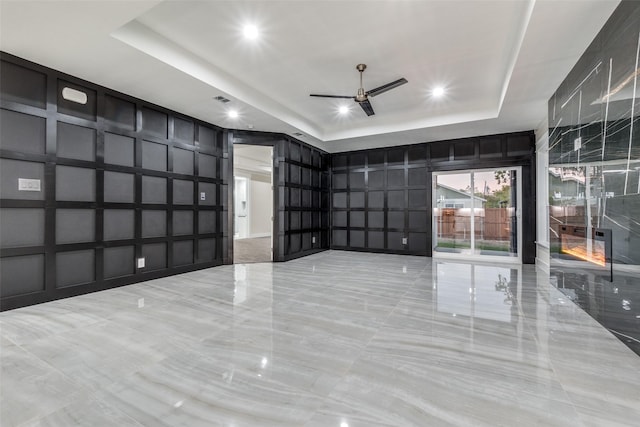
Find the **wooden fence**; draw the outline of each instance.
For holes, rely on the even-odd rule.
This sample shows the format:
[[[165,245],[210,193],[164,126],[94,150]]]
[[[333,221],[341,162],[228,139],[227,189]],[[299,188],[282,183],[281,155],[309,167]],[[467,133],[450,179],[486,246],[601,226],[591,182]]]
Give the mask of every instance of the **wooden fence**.
[[[474,230],[476,238],[481,238],[487,240],[505,241],[510,239],[511,221],[509,209],[499,208],[486,208],[479,211],[480,215],[475,216]],[[467,239],[470,238],[471,226],[470,209],[461,209],[445,208],[440,210],[440,215],[436,217],[436,222],[438,229],[438,236],[442,238]]]

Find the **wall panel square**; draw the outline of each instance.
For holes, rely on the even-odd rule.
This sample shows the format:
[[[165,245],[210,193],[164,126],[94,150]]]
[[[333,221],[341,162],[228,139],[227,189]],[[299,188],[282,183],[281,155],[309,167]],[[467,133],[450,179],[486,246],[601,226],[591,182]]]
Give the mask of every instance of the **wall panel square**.
[[[6,199],[29,200],[44,200],[45,181],[44,180],[44,164],[40,163],[7,159],[0,159],[0,198]],[[18,191],[19,178],[30,179],[40,180],[40,191]]]
[[[181,266],[185,265],[192,264],[194,259],[194,244],[192,240],[186,240],[184,241],[177,241],[173,243],[173,262],[174,266]]]
[[[202,177],[216,178],[217,164],[217,158],[214,156],[203,154],[199,154],[198,163],[199,166],[198,171],[198,175]]]
[[[163,144],[155,143],[147,141],[142,141],[142,168],[161,171],[167,171],[167,146]]]
[[[106,94],[104,104],[105,108],[104,115],[105,121],[109,124],[125,128],[131,130],[135,130],[136,120],[136,108],[134,103]]]
[[[116,134],[105,132],[104,137],[104,162],[108,164],[113,164],[134,167],[134,151],[135,153],[134,144],[135,140],[133,138]]]
[[[0,98],[5,101],[18,103],[44,109],[46,106],[46,75],[37,71],[27,68],[5,61],[0,61]]]
[[[45,223],[45,210],[32,208],[0,208],[0,247],[4,248],[34,246],[40,246],[44,245]]]
[[[90,283],[95,281],[95,252],[92,248],[88,250],[84,250],[65,252],[58,252],[56,255],[56,287],[61,288]]]
[[[104,201],[110,203],[133,203],[135,198],[135,177],[133,174],[108,171],[104,171]]]
[[[144,244],[142,247],[142,255],[145,259],[145,266],[144,271],[150,271],[163,269],[167,267],[167,247],[166,243],[155,243],[151,244]]]
[[[172,223],[172,229],[173,235],[189,235],[194,234],[194,216],[193,211],[189,210],[174,210],[173,214]]]
[[[67,244],[74,243],[91,242],[95,240],[95,211],[92,209],[56,209],[56,244]]]
[[[201,263],[204,262],[209,262],[213,261],[216,257],[216,239],[212,238],[205,239],[198,239],[198,257],[197,262]]]
[[[44,290],[44,278],[45,258],[43,254],[9,257],[0,258],[0,282],[3,284],[0,287],[0,297],[6,297],[27,294]]]
[[[174,119],[174,139],[180,142],[191,144],[193,145],[194,141],[194,123],[188,120],[184,120],[176,117]]]
[[[166,226],[167,222],[166,215],[166,211],[162,210],[142,210],[142,238],[161,237],[166,236],[167,232]]]
[[[103,229],[104,241],[132,239],[135,237],[135,219],[134,210],[128,209],[105,209],[103,215],[104,220]]]
[[[135,270],[135,255],[134,246],[123,246],[119,247],[115,247],[105,248],[103,254],[104,274],[104,278],[108,279],[130,275],[134,274]]]
[[[200,211],[198,214],[199,218],[198,225],[198,234],[215,233],[216,231],[216,211]]]
[[[193,205],[194,203],[193,197],[194,191],[194,185],[193,181],[174,179],[173,182],[173,201],[174,205]]]
[[[166,178],[147,176],[142,176],[142,203],[151,204],[165,204],[167,201],[167,185]]]
[[[142,107],[142,130],[158,136],[162,138],[166,139],[168,135],[168,117],[165,113],[146,107]]]
[[[39,117],[7,110],[1,108],[0,113],[0,148],[2,149],[32,154],[45,154],[46,122],[44,118]]]
[[[92,202],[96,200],[95,169],[82,168],[58,165],[56,168],[56,201],[71,201]]]
[[[77,126],[61,122],[57,123],[57,154],[59,157],[82,160],[89,161],[95,161],[96,143],[96,132],[94,129]]]
[[[194,173],[194,155],[193,151],[174,148],[173,153],[173,172],[178,174],[193,175]]]

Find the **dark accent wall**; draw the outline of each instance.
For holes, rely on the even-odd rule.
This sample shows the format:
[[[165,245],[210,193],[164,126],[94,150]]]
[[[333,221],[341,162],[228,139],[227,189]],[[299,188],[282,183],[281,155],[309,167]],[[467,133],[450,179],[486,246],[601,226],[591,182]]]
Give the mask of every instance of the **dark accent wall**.
[[[298,140],[279,134],[233,131],[232,138],[233,144],[267,145],[273,147],[274,205],[274,261],[285,261],[315,253],[329,248],[329,193],[330,189],[329,170],[330,155],[325,152]]]
[[[640,265],[640,223],[637,218],[640,207],[640,102],[636,92],[638,59],[638,43],[640,32],[640,1],[622,1],[555,93],[549,101],[549,172],[550,240],[553,257],[559,257],[559,225],[608,228],[613,232],[613,258],[616,263]]]
[[[522,197],[523,245],[523,263],[535,263],[535,164],[535,137],[532,131],[496,135],[343,153],[332,155],[331,182],[331,227],[332,237],[331,248],[361,251],[432,256],[432,172],[515,166],[521,166],[523,179]],[[407,238],[407,244],[403,244],[403,238]]]
[[[406,254],[431,255],[431,171],[510,166],[523,166],[523,201],[532,200],[535,193],[533,174],[533,132],[526,132],[346,153],[332,155],[283,134],[226,130],[4,53],[0,53],[0,309],[4,310],[184,272],[233,262],[232,222],[233,218],[233,144],[271,145],[274,149],[274,261],[286,261],[330,248]],[[523,207],[524,245],[523,262],[534,262],[535,211],[531,202]],[[86,104],[69,101],[61,94],[68,87],[86,95]],[[137,267],[137,258],[145,258],[145,267]]]
[[[225,198],[227,194],[228,134],[223,129],[3,53],[0,57],[0,223],[0,293],[2,310],[37,303],[201,268],[221,265],[228,241]],[[61,94],[66,87],[86,94],[86,104],[69,101]],[[26,190],[19,190],[19,179],[29,179]],[[138,268],[136,259],[145,257],[145,267]]]

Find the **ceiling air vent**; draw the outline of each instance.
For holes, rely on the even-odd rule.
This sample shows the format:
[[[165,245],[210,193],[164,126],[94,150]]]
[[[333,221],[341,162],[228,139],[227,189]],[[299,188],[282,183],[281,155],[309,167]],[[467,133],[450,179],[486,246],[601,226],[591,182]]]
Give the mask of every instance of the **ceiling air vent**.
[[[217,96],[213,98],[213,99],[222,103],[226,103],[230,102],[230,100],[222,96]]]

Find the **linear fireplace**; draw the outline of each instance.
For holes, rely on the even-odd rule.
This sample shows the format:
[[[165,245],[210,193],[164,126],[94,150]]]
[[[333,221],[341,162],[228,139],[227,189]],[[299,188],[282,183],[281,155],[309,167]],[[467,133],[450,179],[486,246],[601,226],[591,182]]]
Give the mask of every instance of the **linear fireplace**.
[[[560,226],[560,253],[572,256],[577,259],[589,262],[602,267],[606,267],[608,262],[610,267],[610,281],[613,281],[612,256],[612,232],[610,229],[581,227],[568,225]]]

